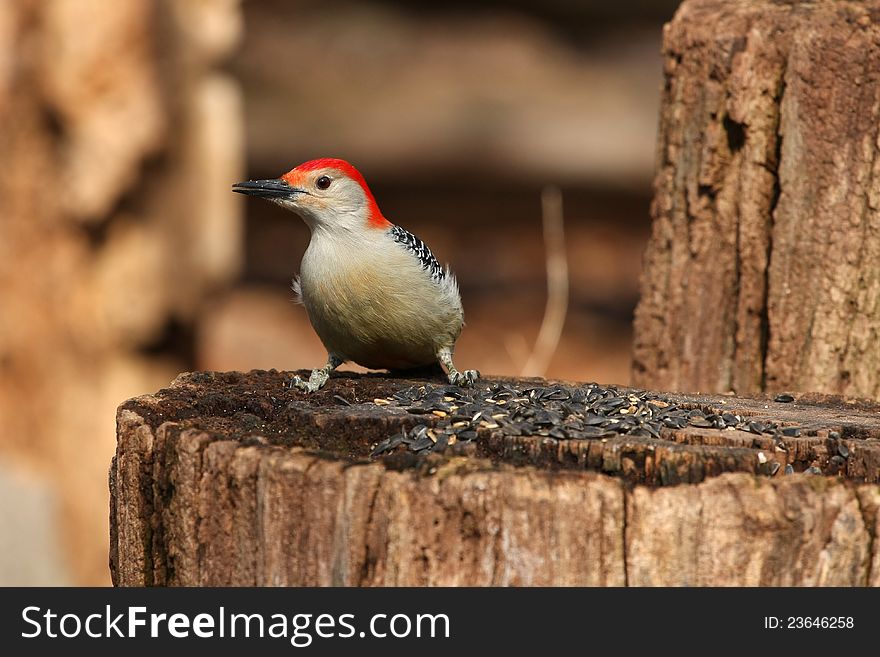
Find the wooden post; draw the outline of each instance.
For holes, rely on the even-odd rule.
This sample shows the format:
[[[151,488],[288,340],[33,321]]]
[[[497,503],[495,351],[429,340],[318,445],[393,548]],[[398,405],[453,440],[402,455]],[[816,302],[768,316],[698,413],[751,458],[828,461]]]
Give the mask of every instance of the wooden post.
[[[653,215],[653,234],[645,256],[641,301],[636,312],[633,379],[637,386],[709,392],[812,391],[880,398],[880,103],[880,1],[805,2],[686,0],[664,32],[665,85],[663,89]]]
[[[190,336],[203,323],[209,296],[236,280],[243,246],[243,210],[228,185],[244,176],[242,94],[227,67],[242,23],[239,3],[226,0],[126,0],[122,2],[4,0],[0,2],[0,162],[6,163],[0,179],[0,427],[2,464],[21,465],[45,481],[59,507],[44,510],[59,530],[59,547],[71,584],[96,586],[109,583],[106,565],[107,532],[105,471],[114,447],[113,413],[121,398],[164,384],[185,366]]]
[[[805,397],[790,403],[731,397],[665,396],[668,404],[801,426],[781,441],[768,434],[703,427],[663,430],[659,438],[644,435],[572,440],[535,435],[512,435],[488,423],[470,443],[455,443],[441,453],[415,454],[404,445],[376,458],[369,457],[376,444],[407,426],[445,421],[432,414],[416,414],[387,399],[425,381],[335,375],[323,390],[310,396],[284,388],[290,374],[257,372],[181,375],[169,389],[128,401],[119,408],[117,451],[111,469],[111,571],[118,585],[880,585],[880,405],[851,404],[837,398]],[[786,474],[788,464],[799,471],[812,467],[826,474]],[[503,382],[525,388],[545,385],[535,380]]]

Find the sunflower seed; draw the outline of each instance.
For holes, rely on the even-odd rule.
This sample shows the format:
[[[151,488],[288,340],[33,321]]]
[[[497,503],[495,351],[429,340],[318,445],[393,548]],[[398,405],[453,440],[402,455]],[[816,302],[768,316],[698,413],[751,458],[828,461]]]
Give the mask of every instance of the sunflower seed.
[[[425,439],[436,438],[439,451],[456,442],[478,440],[477,426],[507,436],[542,436],[552,440],[602,440],[621,435],[662,440],[665,432],[691,427],[706,430],[739,430],[773,437],[775,451],[784,453],[783,437],[797,437],[803,432],[800,427],[786,426],[765,417],[744,418],[735,412],[718,412],[707,406],[684,408],[654,393],[600,386],[594,383],[571,387],[556,384],[544,386],[520,386],[508,383],[492,383],[476,388],[430,385],[412,386],[397,391],[385,399],[373,400],[377,406],[398,405],[412,415],[427,415],[433,428],[429,435],[425,426],[417,426],[408,433],[401,432],[391,439],[395,446],[386,440],[377,444],[372,452],[382,454],[400,444],[413,451],[427,450]],[[833,446],[844,459],[849,453],[847,447],[838,442]],[[774,464],[765,453],[763,465],[774,469]],[[839,439],[839,431],[827,434],[831,440]]]
[[[428,435],[424,435],[411,445],[412,451],[417,452],[425,449],[434,445],[434,443]]]

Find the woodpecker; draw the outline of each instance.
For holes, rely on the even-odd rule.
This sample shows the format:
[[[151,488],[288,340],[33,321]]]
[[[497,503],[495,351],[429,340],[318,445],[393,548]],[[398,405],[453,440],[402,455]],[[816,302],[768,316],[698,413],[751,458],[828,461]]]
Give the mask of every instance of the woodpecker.
[[[471,386],[481,376],[477,370],[458,371],[453,362],[454,347],[463,327],[463,311],[457,283],[449,268],[441,266],[427,245],[415,235],[385,219],[361,172],[345,160],[325,157],[300,164],[277,179],[245,181],[232,186],[234,192],[266,199],[298,215],[311,230],[311,238],[302,260],[299,275],[293,282],[293,288],[306,310],[311,323],[329,353],[325,367],[312,370],[308,382],[295,375],[291,385],[311,393],[323,387],[332,371],[348,360],[371,369],[407,370],[441,363],[452,385]]]

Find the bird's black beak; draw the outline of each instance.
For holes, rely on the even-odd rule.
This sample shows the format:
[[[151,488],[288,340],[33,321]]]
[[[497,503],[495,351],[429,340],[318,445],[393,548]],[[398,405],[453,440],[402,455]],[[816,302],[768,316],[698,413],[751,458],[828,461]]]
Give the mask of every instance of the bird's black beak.
[[[291,186],[281,179],[271,179],[269,180],[254,180],[237,183],[232,186],[232,191],[243,194],[254,196],[271,200],[275,199],[290,198],[303,191]]]

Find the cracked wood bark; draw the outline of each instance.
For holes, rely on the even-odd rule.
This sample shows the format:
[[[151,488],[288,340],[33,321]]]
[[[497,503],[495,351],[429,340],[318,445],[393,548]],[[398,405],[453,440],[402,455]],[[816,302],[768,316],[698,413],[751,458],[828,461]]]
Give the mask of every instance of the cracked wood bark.
[[[111,469],[111,572],[118,585],[880,585],[880,405],[813,395],[785,404],[759,399],[670,395],[675,404],[723,410],[802,426],[802,437],[786,438],[786,452],[776,451],[769,437],[707,428],[663,432],[660,439],[621,436],[605,440],[555,440],[542,437],[506,436],[499,430],[481,429],[478,440],[426,457],[402,452],[371,461],[368,453],[378,440],[427,418],[372,402],[420,382],[374,376],[335,375],[324,390],[310,396],[284,388],[290,374],[257,372],[181,375],[169,389],[125,402],[118,412],[118,447]],[[835,476],[766,474],[772,461],[831,470],[829,448],[841,444],[848,446],[847,466]]]
[[[686,0],[664,32],[665,84],[663,90],[653,208],[653,234],[645,255],[641,298],[635,317],[633,381],[637,386],[708,392],[811,391],[880,398],[880,142],[880,2],[807,2]]]

